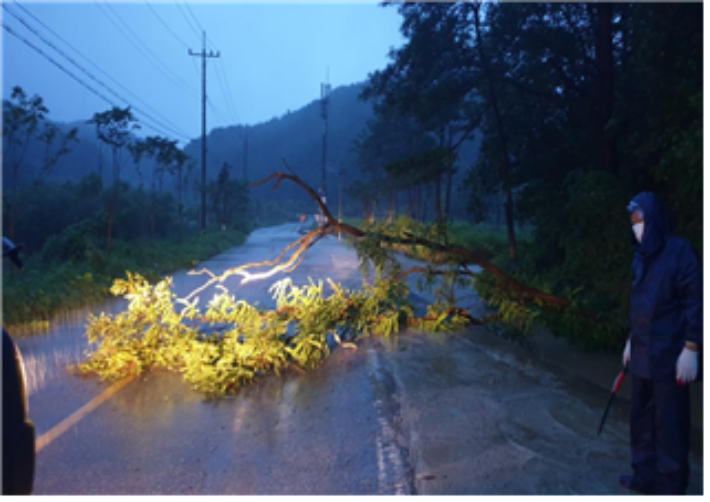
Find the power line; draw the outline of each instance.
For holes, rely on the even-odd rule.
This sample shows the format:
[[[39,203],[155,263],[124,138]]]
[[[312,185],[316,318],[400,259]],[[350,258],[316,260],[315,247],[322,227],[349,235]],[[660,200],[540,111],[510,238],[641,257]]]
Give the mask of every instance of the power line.
[[[236,111],[237,109],[232,98],[232,95],[227,78],[223,63],[220,59],[216,68],[218,77],[218,80],[225,82],[225,86],[227,90],[225,94],[227,105],[236,123],[238,123],[239,119],[238,114]],[[221,79],[219,76],[221,72]]]
[[[196,17],[190,6],[187,2],[184,2],[186,8],[190,16],[199,30],[203,33],[205,40],[211,40],[207,36],[205,31],[199,21]],[[215,67],[218,83],[219,84],[223,94],[225,97],[225,102],[227,110],[229,111],[229,106],[223,84],[220,78],[218,71],[218,67]],[[218,108],[217,109],[209,98],[207,100],[208,104],[214,112],[215,111],[227,124],[231,121],[225,117]],[[222,61],[218,60],[218,64]]]
[[[225,102],[227,106],[227,109],[232,119],[236,122],[235,117],[234,111],[231,107],[229,100],[226,93],[222,77],[220,71],[215,66],[215,73],[223,95],[225,99]]]
[[[99,7],[102,12],[128,41],[150,62],[153,67],[159,70],[170,80],[174,83],[180,83],[183,87],[184,91],[186,87],[190,92],[197,92],[193,87],[186,83],[163,63],[146,45],[114,10],[109,3],[105,4],[106,8],[110,9],[113,14],[126,28],[147,51],[145,52],[137,46],[133,39],[127,36],[125,32],[113,19],[104,8],[104,5],[100,4],[97,0],[93,2]],[[154,62],[149,60],[148,53],[163,67],[156,66]],[[167,68],[167,73],[162,69]]]
[[[196,25],[200,32],[205,32],[204,28],[201,25],[194,14],[190,6],[187,2],[184,2],[189,14],[195,22]]]
[[[15,1],[13,5],[21,9],[36,22],[62,42],[92,66],[124,91],[151,111],[165,122],[170,123],[170,120],[168,119],[150,105],[144,101],[138,96],[123,85],[100,67],[57,33],[19,3]],[[57,51],[61,53],[61,51],[49,42],[44,41]],[[180,135],[188,139],[189,135],[180,130]],[[88,75],[88,71],[80,67],[77,63],[73,63]],[[123,101],[128,102],[125,98],[121,98]],[[142,112],[144,115],[149,116],[146,112]],[[63,54],[65,58],[69,59],[69,57]],[[157,123],[161,122],[153,119]]]
[[[192,92],[197,92],[197,90],[169,68],[162,60],[160,57],[155,54],[131,28],[111,5],[104,0],[106,5],[113,13],[116,17],[147,51],[160,64],[180,82]]]
[[[57,67],[90,91],[108,103],[112,106],[115,106],[115,103],[78,77],[73,74],[41,49],[20,35],[18,34],[3,22],[2,27],[9,33],[17,38],[44,57]]]
[[[225,105],[234,122],[238,122],[238,114],[235,113],[236,107],[234,107],[228,87],[225,89],[225,84],[220,73],[220,69],[223,68],[223,64],[221,60],[218,60],[218,64],[215,68],[217,79],[225,99]],[[210,42],[215,50],[217,45],[207,36],[203,27],[199,21],[188,3],[184,2],[186,8],[190,16],[201,33],[203,33],[206,40]],[[224,116],[216,109],[208,99],[208,103],[224,120]],[[228,123],[229,119],[224,121]],[[186,18],[188,22],[190,21]]]
[[[149,114],[131,105],[129,101],[117,93],[103,82],[97,78],[63,51],[57,47],[43,36],[34,28],[27,23],[24,19],[13,12],[4,3],[2,6],[4,10],[16,19],[43,42],[57,52],[91,79],[119,100],[129,104],[137,113],[145,116],[150,121],[162,128],[171,132],[171,133],[180,137],[186,138],[189,137],[182,132],[156,119]]]
[[[207,103],[211,109],[213,111],[218,115],[221,120],[227,124],[229,124],[230,120],[230,119],[223,115],[220,109],[216,107],[216,106],[209,98],[205,98],[207,99]]]
[[[194,26],[185,13],[180,5],[177,1],[175,3],[178,8],[179,9],[181,14],[191,29],[194,30],[196,35],[197,35],[198,39],[201,39],[201,34],[200,30],[194,27]]]
[[[161,23],[171,34],[179,43],[189,50],[189,45],[185,42],[177,35],[175,33],[150,4],[146,0],[146,4]],[[193,70],[199,75],[199,71],[195,65],[194,59],[190,61],[192,61]]]
[[[186,43],[177,35],[174,32],[164,20],[160,16],[150,4],[146,0],[146,4],[161,23],[171,34],[176,40],[186,48],[189,49],[189,45]]]
[[[63,66],[37,46],[17,33],[4,23],[2,23],[2,27],[9,33],[14,36],[41,55],[51,63],[88,90],[112,106],[116,106],[116,103],[95,89]],[[158,128],[147,123],[143,123],[147,128],[156,132],[164,136],[169,136],[165,132]]]

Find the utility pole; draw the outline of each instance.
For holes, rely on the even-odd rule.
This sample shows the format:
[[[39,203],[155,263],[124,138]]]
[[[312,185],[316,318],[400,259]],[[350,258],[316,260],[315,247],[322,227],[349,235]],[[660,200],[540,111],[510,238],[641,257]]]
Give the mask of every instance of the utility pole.
[[[328,111],[329,97],[331,90],[331,85],[327,82],[329,79],[329,71],[327,69],[326,82],[321,84],[321,114],[324,120],[323,149],[322,172],[322,184],[323,196],[327,199],[327,178],[326,174],[327,168],[327,150],[328,128]]]
[[[338,172],[339,176],[339,215],[338,220],[341,225],[342,223],[342,182],[344,171],[343,163],[341,162],[340,168]],[[338,233],[338,237],[339,243],[341,240],[341,232],[340,227]]]
[[[201,52],[193,52],[190,48],[187,53],[191,56],[197,56],[202,57],[202,161],[201,184],[201,229],[204,234],[206,230],[206,154],[207,150],[206,141],[206,62],[207,58],[215,58],[220,56],[219,50],[216,54],[211,51],[207,54],[206,47],[206,34],[203,30],[203,47]]]
[[[248,179],[248,129],[245,125],[244,134],[244,151],[243,168],[243,172],[244,180],[247,181]]]

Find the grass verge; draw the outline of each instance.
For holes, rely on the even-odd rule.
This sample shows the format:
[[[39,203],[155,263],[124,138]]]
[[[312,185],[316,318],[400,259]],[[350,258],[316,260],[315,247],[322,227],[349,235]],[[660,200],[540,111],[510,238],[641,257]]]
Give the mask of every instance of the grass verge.
[[[243,243],[247,235],[236,231],[215,231],[206,234],[193,236],[189,238],[154,241],[130,244],[117,240],[113,240],[111,253],[94,248],[86,251],[83,258],[58,262],[37,255],[26,258],[24,271],[10,270],[11,265],[6,262],[3,277],[3,325],[8,328],[37,325],[57,314],[110,296],[109,289],[115,279],[126,277],[126,271],[137,272],[151,281],[157,281],[163,275],[181,268],[192,267],[204,260],[225,250]]]

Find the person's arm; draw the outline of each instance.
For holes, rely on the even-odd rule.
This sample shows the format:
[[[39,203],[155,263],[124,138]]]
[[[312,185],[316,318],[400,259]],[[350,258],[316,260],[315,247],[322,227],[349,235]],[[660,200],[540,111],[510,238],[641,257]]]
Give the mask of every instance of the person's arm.
[[[703,342],[702,278],[701,266],[698,257],[690,245],[686,243],[679,259],[679,266],[678,289],[683,301],[683,314],[686,322],[685,339],[685,347],[689,350],[698,352]]]

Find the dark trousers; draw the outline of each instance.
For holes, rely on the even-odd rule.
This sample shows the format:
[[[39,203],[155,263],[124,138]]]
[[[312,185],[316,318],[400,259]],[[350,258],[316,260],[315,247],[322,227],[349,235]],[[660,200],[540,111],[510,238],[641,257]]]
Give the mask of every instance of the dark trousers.
[[[632,376],[632,401],[630,422],[632,463],[637,478],[649,493],[660,494],[685,494],[687,488],[689,475],[690,417],[690,385],[679,385],[673,381],[654,381]]]

